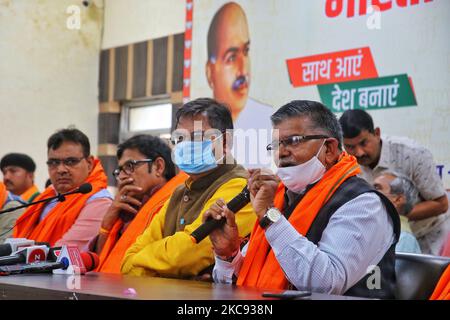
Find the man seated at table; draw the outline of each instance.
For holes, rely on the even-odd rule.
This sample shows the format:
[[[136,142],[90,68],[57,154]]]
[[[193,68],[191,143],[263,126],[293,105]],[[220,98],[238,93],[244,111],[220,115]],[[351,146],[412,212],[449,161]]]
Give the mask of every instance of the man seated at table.
[[[419,244],[412,232],[408,220],[408,216],[415,204],[419,201],[417,188],[414,185],[407,177],[397,173],[388,171],[387,170],[375,177],[374,184],[375,189],[381,192],[393,203],[399,214],[401,225],[401,231],[399,240],[396,246],[396,252],[422,253],[421,252]]]
[[[26,202],[32,202],[40,193],[37,187],[34,183],[34,175],[36,168],[36,166],[32,158],[25,154],[17,153],[11,153],[4,156],[0,161],[0,169],[3,175],[3,181],[8,190],[13,194],[21,197]]]
[[[216,257],[213,277],[216,282],[231,283],[236,275],[238,285],[270,289],[289,289],[308,290],[322,293],[383,298],[393,298],[396,283],[394,266],[395,248],[398,239],[400,226],[398,215],[390,201],[357,176],[360,170],[355,158],[342,151],[342,135],[340,126],[334,114],[321,103],[310,101],[292,101],[279,109],[271,117],[274,128],[273,141],[267,148],[274,152],[274,160],[278,167],[277,176],[266,170],[250,169],[249,188],[252,195],[252,205],[259,220],[252,232],[249,243],[241,251],[238,231],[233,214],[220,201],[205,213],[204,219],[226,217],[226,224],[210,234]]]
[[[25,208],[21,208],[13,211],[0,214],[0,244],[4,243],[4,240],[11,237],[15,223],[17,219],[25,210]],[[17,207],[25,203],[21,197],[14,195],[6,189],[6,186],[0,181],[0,210],[5,210]]]
[[[170,147],[160,138],[148,135],[137,135],[127,140],[118,146],[117,154],[119,166],[113,173],[118,182],[118,191],[112,204],[104,216],[99,234],[90,245],[90,250],[99,253],[100,263],[96,271],[112,273],[120,273],[121,262],[127,249],[135,242],[137,237],[142,234],[177,186],[183,183],[188,176],[181,171],[177,176],[175,166],[172,160]]]
[[[362,169],[361,177],[372,185],[374,176],[385,170],[392,170],[408,177],[418,189],[420,201],[415,204],[408,216],[411,228],[419,243],[423,253],[427,254],[438,255],[447,235],[450,231],[450,213],[448,213],[448,199],[442,180],[438,175],[432,153],[426,148],[406,137],[382,136],[380,127],[375,127],[372,117],[367,111],[357,110],[348,110],[343,113],[339,120],[343,130],[344,146],[347,152],[355,156]]]
[[[62,129],[48,138],[47,146],[48,158],[47,162],[49,175],[52,185],[45,189],[42,194],[35,199],[36,201],[74,190],[84,183],[91,183],[92,191],[86,194],[79,193],[67,196],[65,201],[59,202],[55,200],[45,204],[32,205],[17,221],[14,230],[14,237],[26,238],[42,242],[48,242],[51,246],[70,245],[75,245],[82,249],[98,232],[103,216],[108,209],[112,202],[112,198],[107,189],[107,178],[99,160],[90,155],[90,143],[86,135],[77,129]]]
[[[201,225],[203,213],[220,198],[227,202],[240,193],[247,183],[247,171],[241,166],[235,163],[229,152],[231,146],[232,136],[225,131],[233,128],[230,111],[223,105],[212,99],[202,98],[188,103],[178,110],[176,116],[176,130],[171,137],[176,145],[174,150],[175,162],[182,171],[186,172],[189,176],[185,183],[177,188],[150,225],[125,254],[121,269],[122,273],[141,276],[154,276],[184,278],[190,278],[200,275],[211,267],[214,262],[214,257],[211,247],[211,242],[207,238],[197,244],[192,241],[190,234]],[[240,236],[243,237],[249,234],[255,218],[252,207],[249,203],[235,216],[240,229]]]

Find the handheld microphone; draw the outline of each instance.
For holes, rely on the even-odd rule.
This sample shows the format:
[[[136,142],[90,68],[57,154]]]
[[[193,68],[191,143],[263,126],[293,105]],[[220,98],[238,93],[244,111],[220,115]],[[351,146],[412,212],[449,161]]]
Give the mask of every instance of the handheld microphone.
[[[204,222],[204,223],[191,233],[191,238],[194,243],[198,243],[206,237],[214,230],[222,226],[226,223],[226,219],[227,218],[223,217],[218,220],[210,218]],[[227,204],[228,209],[234,213],[236,213],[244,207],[250,202],[250,193],[247,186],[245,186],[242,191]]]
[[[3,210],[0,211],[0,215],[1,214],[13,211],[33,205],[45,202],[48,202],[56,199],[59,201],[65,201],[65,196],[78,193],[85,194],[89,193],[92,189],[92,185],[89,183],[84,183],[74,190],[48,198],[39,200],[34,202],[27,203],[19,206]]]

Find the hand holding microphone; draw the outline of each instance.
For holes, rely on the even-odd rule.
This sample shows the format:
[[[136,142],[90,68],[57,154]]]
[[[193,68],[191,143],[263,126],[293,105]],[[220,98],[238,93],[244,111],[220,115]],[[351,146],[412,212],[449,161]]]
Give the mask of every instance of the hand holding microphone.
[[[204,213],[204,223],[192,233],[191,237],[194,243],[198,243],[215,230],[220,228],[226,224],[229,226],[235,224],[234,215],[226,212],[236,213],[251,201],[254,209],[257,214],[259,219],[263,217],[267,209],[272,206],[276,190],[280,181],[278,177],[272,173],[269,169],[249,169],[250,176],[247,186],[234,198],[224,208],[225,204],[221,199]],[[226,233],[227,237],[231,236]],[[219,233],[215,233],[217,236]]]
[[[203,216],[203,221],[204,225],[208,221],[223,221],[220,226],[212,230],[209,236],[214,248],[216,255],[223,257],[229,257],[238,249],[240,244],[239,237],[238,227],[235,220],[235,214],[228,208],[223,199],[220,199],[206,211]]]
[[[192,231],[191,237],[194,243],[198,243],[206,237],[215,229],[219,228],[224,225],[226,221],[225,217],[215,219],[209,216],[204,220],[204,223],[193,232]],[[226,205],[231,212],[236,213],[244,207],[250,202],[250,194],[248,189],[246,185],[241,192]],[[224,201],[222,200],[214,205],[217,211],[218,210],[217,206],[224,207]]]

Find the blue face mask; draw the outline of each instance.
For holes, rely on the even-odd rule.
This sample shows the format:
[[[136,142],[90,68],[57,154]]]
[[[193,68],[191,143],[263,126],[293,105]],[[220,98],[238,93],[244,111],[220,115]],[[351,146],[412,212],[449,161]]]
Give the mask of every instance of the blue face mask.
[[[205,141],[184,141],[177,144],[174,150],[175,157],[174,161],[181,170],[189,174],[197,174],[205,172],[217,168],[217,161],[215,158],[212,148],[213,141],[209,140]]]

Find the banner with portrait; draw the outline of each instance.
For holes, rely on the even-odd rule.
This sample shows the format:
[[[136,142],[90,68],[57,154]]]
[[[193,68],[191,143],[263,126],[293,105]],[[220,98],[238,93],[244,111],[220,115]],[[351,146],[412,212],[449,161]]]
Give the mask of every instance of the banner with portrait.
[[[192,99],[199,97],[213,97],[227,104],[231,110],[236,128],[246,130],[250,128],[271,130],[270,115],[281,106],[292,100],[302,99],[321,101],[339,117],[345,110],[360,109],[368,111],[383,135],[406,136],[417,141],[432,152],[437,163],[436,169],[443,179],[446,188],[450,188],[450,149],[448,141],[450,134],[450,43],[447,38],[450,27],[450,1],[438,0],[260,0],[237,0],[233,2],[218,0],[187,0],[186,41],[184,95]]]

